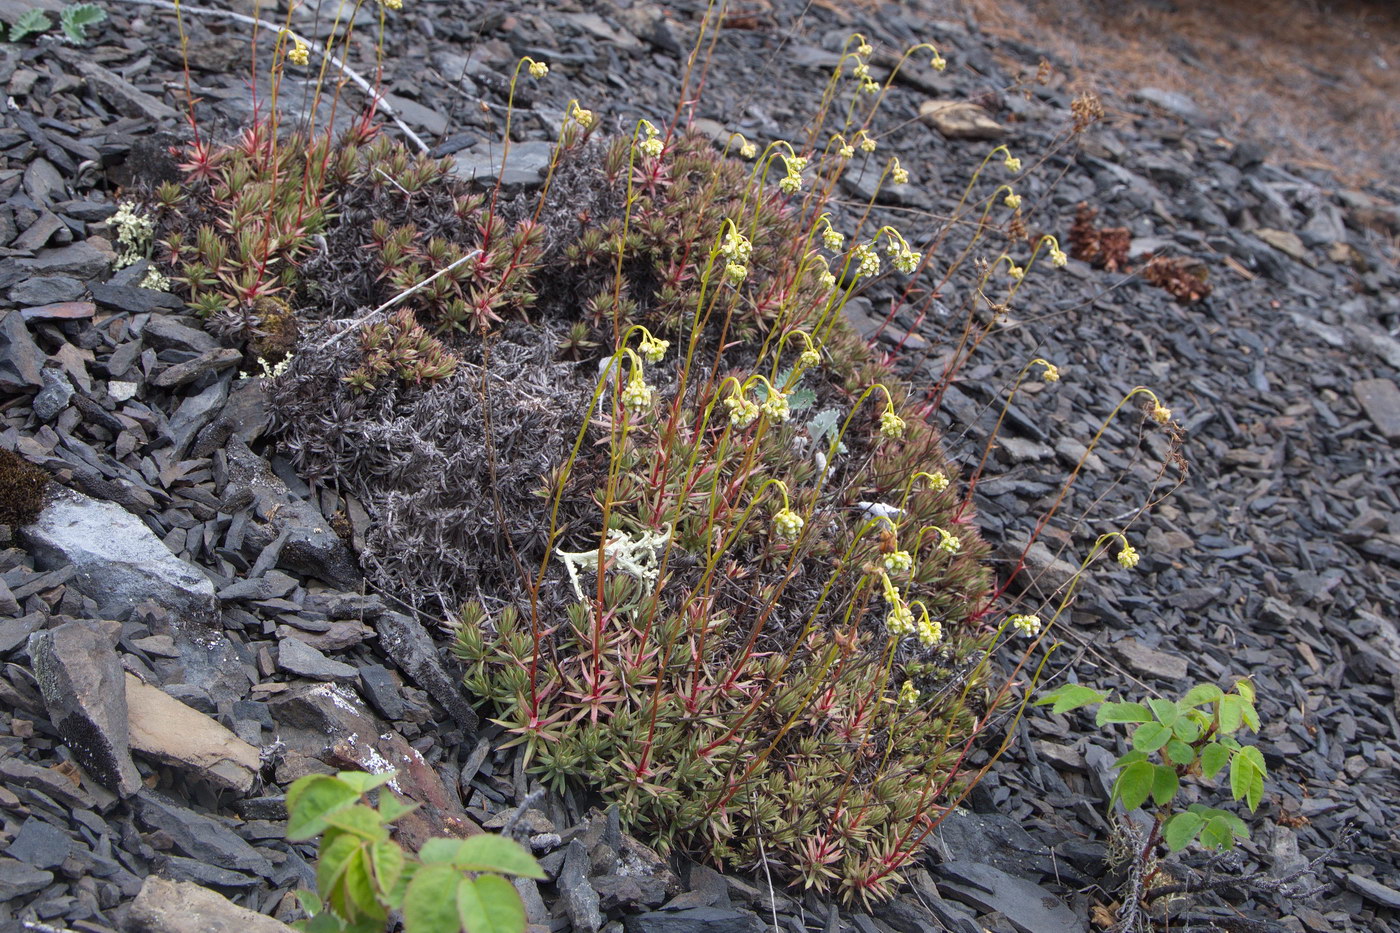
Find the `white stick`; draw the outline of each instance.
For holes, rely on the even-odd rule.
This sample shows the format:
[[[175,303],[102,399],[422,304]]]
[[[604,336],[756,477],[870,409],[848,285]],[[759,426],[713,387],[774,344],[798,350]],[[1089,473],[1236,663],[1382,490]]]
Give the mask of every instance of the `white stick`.
[[[334,335],[315,349],[322,350],[336,343],[343,337],[370,319],[408,297],[461,264],[482,254],[482,250],[478,248],[468,253],[423,281],[392,298],[378,307],[354,320],[343,330]]]

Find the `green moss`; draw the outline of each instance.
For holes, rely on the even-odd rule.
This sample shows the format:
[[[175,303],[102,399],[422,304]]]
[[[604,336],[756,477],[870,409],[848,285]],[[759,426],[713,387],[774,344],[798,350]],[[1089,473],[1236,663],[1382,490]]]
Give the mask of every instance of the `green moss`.
[[[16,453],[0,448],[0,523],[17,528],[28,524],[35,520],[45,504],[47,487],[50,481],[48,474],[43,470],[33,465]]]

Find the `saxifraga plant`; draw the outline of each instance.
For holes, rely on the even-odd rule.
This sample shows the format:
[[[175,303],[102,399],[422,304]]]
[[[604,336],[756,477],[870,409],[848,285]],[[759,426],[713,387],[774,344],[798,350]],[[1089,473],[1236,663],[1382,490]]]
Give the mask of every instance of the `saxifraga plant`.
[[[493,611],[470,605],[460,613],[457,650],[470,665],[469,686],[492,703],[537,772],[553,782],[594,781],[663,848],[681,846],[724,864],[768,866],[806,886],[863,902],[888,896],[936,823],[991,765],[974,743],[1016,710],[1010,689],[1029,653],[996,685],[989,658],[1019,617],[992,624],[993,592],[966,500],[960,500],[926,417],[845,324],[841,307],[889,265],[913,281],[929,260],[892,227],[867,228],[872,203],[845,235],[826,210],[841,171],[877,148],[868,122],[887,88],[868,78],[869,45],[853,37],[821,108],[845,119],[821,150],[733,139],[717,154],[704,138],[641,121],[631,138],[594,142],[592,114],[571,103],[545,185],[535,198],[476,192],[437,163],[378,138],[366,119],[335,147],[326,133],[280,138],[274,118],[257,123],[234,147],[191,146],[187,185],[158,188],[170,261],[211,327],[287,352],[290,322],[309,331],[322,318],[354,319],[351,326],[303,337],[273,400],[289,451],[303,471],[346,479],[373,506],[375,482],[409,473],[390,447],[368,449],[346,430],[358,411],[376,412],[471,387],[485,443],[462,453],[481,497],[465,507],[494,516],[501,532],[473,585],[489,588]],[[543,339],[559,347],[580,360],[557,393],[580,399],[571,448],[534,454],[551,463],[533,512],[502,488],[492,413],[512,388],[494,362],[504,350]],[[1053,238],[1042,238],[1023,265],[1005,252],[984,269],[983,286],[1005,263],[1014,296],[1043,247],[1057,266],[1064,258]],[[303,42],[289,35],[276,67],[305,65]],[[432,591],[443,606],[472,592],[456,580]],[[838,106],[837,77],[851,68],[855,93]],[[546,75],[544,63],[521,59],[514,79]],[[967,205],[985,218],[1006,187]],[[900,184],[906,173],[891,159],[881,177]],[[986,335],[966,333],[960,360]]]

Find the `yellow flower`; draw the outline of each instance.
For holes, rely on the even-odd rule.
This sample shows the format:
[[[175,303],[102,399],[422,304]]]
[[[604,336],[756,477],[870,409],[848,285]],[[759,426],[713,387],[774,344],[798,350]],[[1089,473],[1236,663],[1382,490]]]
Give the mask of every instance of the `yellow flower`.
[[[1172,414],[1171,410],[1160,405],[1156,404],[1150,413],[1153,420],[1160,424],[1165,424],[1170,421]]]
[[[911,681],[905,681],[901,687],[898,698],[898,704],[911,706],[916,704],[921,694],[919,690],[913,686]]]
[[[575,106],[572,114],[573,118],[577,124],[586,130],[590,128],[594,125],[596,118],[595,114],[590,110]]]
[[[849,160],[854,157],[855,151],[854,147],[848,144],[843,144],[838,150],[838,154],[840,158]]]
[[[915,628],[915,622],[913,613],[896,594],[895,599],[889,610],[886,620],[886,625],[890,634],[896,637],[902,637],[913,632]]]
[[[936,620],[931,620],[926,615],[917,622],[917,634],[920,641],[924,646],[929,647],[940,642],[942,635],[941,623]]]
[[[742,283],[747,276],[748,270],[744,264],[731,261],[726,264],[724,271],[724,275],[726,279],[735,285]]]
[[[1055,365],[1048,363],[1044,363],[1045,369],[1042,375],[1042,379],[1048,383],[1058,382],[1060,379],[1060,372]]]
[[[790,542],[795,541],[800,534],[805,520],[790,509],[784,508],[775,514],[773,520],[773,528],[775,533],[780,539]]]
[[[654,399],[654,389],[645,382],[640,372],[633,370],[628,382],[621,392],[621,400],[628,413],[635,419],[643,417],[651,407]]]
[[[1004,161],[1004,165],[1009,172],[1016,173],[1020,171],[1022,165],[1021,160],[1008,154]]]
[[[905,434],[906,422],[891,409],[887,409],[881,414],[880,425],[880,433],[887,438],[900,438]]]
[[[838,252],[843,249],[845,240],[843,235],[828,224],[822,235],[823,244],[829,251]]]
[[[912,555],[906,550],[897,550],[884,556],[883,563],[887,571],[893,573],[907,573],[913,566]]]
[[[866,42],[862,42],[855,50],[855,54],[864,57],[870,56],[873,52],[873,47]]]
[[[1038,616],[1031,614],[1013,614],[1006,619],[1009,625],[1025,637],[1033,637],[1041,631],[1042,623]]]
[[[938,546],[940,550],[950,554],[954,554],[958,553],[961,547],[960,538],[940,529],[941,539]]]
[[[877,141],[872,137],[866,135],[861,139],[859,146],[862,152],[869,153],[873,153],[877,147]]]
[[[1009,265],[1008,272],[1009,276],[1015,281],[1019,282],[1025,277],[1025,270],[1013,263]]]
[[[381,0],[383,6],[390,10],[397,11],[402,10],[402,0]]]
[[[744,159],[751,160],[757,155],[757,148],[755,144],[750,142],[744,142],[740,148],[740,154]]]
[[[945,70],[947,66],[947,62],[940,54],[936,53],[930,61],[930,66],[936,71],[941,72]]]
[[[909,180],[909,173],[902,167],[897,162],[891,172],[891,177],[893,184],[900,185],[906,184]]]
[[[1052,265],[1058,268],[1062,268],[1067,265],[1068,257],[1060,248],[1056,247],[1051,250],[1050,255]]]
[[[307,45],[298,40],[293,47],[288,51],[286,56],[288,61],[298,66],[306,66],[309,61],[309,50]]]
[[[739,429],[747,428],[758,418],[760,413],[759,406],[754,402],[740,395],[735,395],[726,399],[724,403],[729,410],[729,418],[731,425]]]
[[[639,352],[648,363],[655,364],[662,360],[669,347],[669,341],[655,338],[651,338],[642,342],[639,347]]]
[[[532,60],[528,69],[530,75],[534,78],[538,79],[542,78],[548,74],[549,70],[548,66],[545,62]],[[386,6],[393,4],[401,4],[401,0],[384,0]],[[397,8],[395,5],[390,8]]]
[[[1139,556],[1136,550],[1130,545],[1125,543],[1117,556],[1117,560],[1120,565],[1127,569],[1131,569],[1138,565],[1139,560]]]
[[[821,360],[820,353],[814,349],[806,349],[801,354],[799,358],[799,363],[802,368],[810,368],[819,364]]]
[[[1021,196],[1013,192],[1009,192],[1004,199],[1004,203],[1013,210],[1019,209],[1022,203]]]

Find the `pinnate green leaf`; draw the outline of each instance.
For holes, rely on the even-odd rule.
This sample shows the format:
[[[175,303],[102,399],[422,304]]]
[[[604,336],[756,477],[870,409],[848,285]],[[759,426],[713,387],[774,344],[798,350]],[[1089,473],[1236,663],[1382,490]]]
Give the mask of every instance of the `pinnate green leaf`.
[[[536,861],[523,847],[511,840],[495,834],[480,834],[464,840],[433,839],[424,844],[419,853],[419,858],[425,863],[439,863],[448,864],[461,871],[484,872],[495,872],[541,879],[546,877]]]
[[[1192,746],[1176,738],[1171,738],[1165,746],[1166,757],[1175,765],[1186,766],[1191,764],[1195,759],[1195,751]]]
[[[1161,749],[1172,737],[1171,731],[1168,727],[1156,722],[1146,722],[1136,728],[1132,737],[1132,745],[1135,750],[1151,753]]]
[[[1230,778],[1232,795],[1235,800],[1244,799],[1252,812],[1256,810],[1262,798],[1266,767],[1261,750],[1254,746],[1244,746],[1232,757]]]
[[[1199,684],[1189,689],[1180,702],[1180,706],[1187,708],[1193,708],[1215,702],[1221,699],[1223,692],[1219,687],[1208,684]]]
[[[1156,719],[1165,726],[1172,726],[1180,716],[1180,710],[1175,702],[1165,699],[1153,698],[1146,702]]]
[[[1156,769],[1154,765],[1146,761],[1137,761],[1123,769],[1114,785],[1112,800],[1121,800],[1126,809],[1131,810],[1140,807],[1151,793]]]
[[[75,43],[84,41],[86,37],[86,27],[103,21],[106,17],[106,13],[100,7],[90,3],[82,3],[67,7],[60,12],[60,25],[66,36]]]
[[[1190,811],[1186,811],[1173,815],[1164,826],[1163,835],[1165,840],[1172,851],[1179,851],[1187,846],[1197,835],[1205,824],[1205,820],[1200,814]]]
[[[1230,760],[1231,753],[1228,748],[1218,743],[1213,742],[1206,745],[1201,752],[1202,775],[1207,778],[1212,778],[1221,771]]]
[[[420,866],[406,888],[402,909],[406,933],[459,933],[460,923],[456,894],[458,884],[462,879],[461,872],[449,864],[439,862]]]
[[[360,795],[355,789],[337,778],[327,775],[311,775],[299,779],[287,790],[286,803],[289,813],[287,837],[290,841],[303,841],[313,838],[323,832],[327,827],[326,816],[353,805],[358,801]]]
[[[1067,683],[1045,693],[1036,701],[1034,705],[1045,705],[1053,703],[1052,712],[1059,714],[1104,701],[1107,697],[1106,693],[1078,684]]]
[[[372,842],[380,841],[388,838],[388,832],[383,825],[380,813],[362,804],[357,804],[352,806],[336,810],[326,815],[325,820],[328,826]]]
[[[1214,816],[1207,821],[1201,832],[1201,841],[1203,845],[1213,849],[1225,849],[1232,848],[1234,843],[1234,836],[1227,821],[1219,816]]]
[[[1157,765],[1155,769],[1152,790],[1152,798],[1158,806],[1166,806],[1175,796],[1179,788],[1179,780],[1174,768],[1164,765]]]
[[[402,876],[405,865],[405,858],[401,848],[393,841],[382,841],[371,846],[374,874],[380,893],[387,896],[392,892]]]
[[[1242,722],[1244,701],[1241,697],[1233,695],[1227,695],[1222,698],[1219,709],[1220,732],[1227,735],[1233,733],[1239,729]]]
[[[43,11],[36,9],[29,9],[19,16],[11,26],[8,41],[13,42],[18,42],[31,35],[45,32],[53,25],[51,21]]]
[[[376,773],[353,771],[342,771],[337,774],[336,778],[362,795],[393,780],[398,772],[392,770],[381,773]]]
[[[1173,733],[1177,738],[1186,743],[1193,743],[1198,740],[1201,734],[1201,725],[1188,715],[1183,715],[1172,724]]]
[[[1250,703],[1254,702],[1256,698],[1256,692],[1251,680],[1244,679],[1237,682],[1235,686],[1236,693]]]
[[[1153,718],[1150,710],[1144,704],[1129,702],[1121,702],[1109,703],[1105,702],[1099,709],[1096,719],[1096,725],[1101,726],[1108,723],[1147,723]]]
[[[463,879],[457,887],[457,906],[459,919],[466,933],[522,933],[526,926],[526,912],[521,898],[511,883],[496,875],[487,875],[472,879]]]

